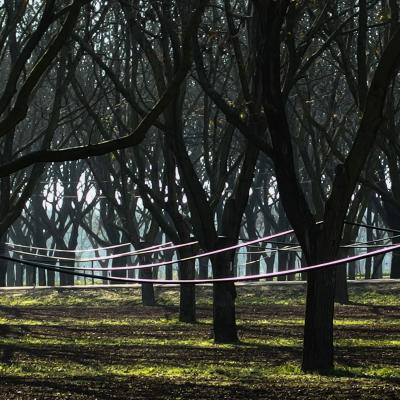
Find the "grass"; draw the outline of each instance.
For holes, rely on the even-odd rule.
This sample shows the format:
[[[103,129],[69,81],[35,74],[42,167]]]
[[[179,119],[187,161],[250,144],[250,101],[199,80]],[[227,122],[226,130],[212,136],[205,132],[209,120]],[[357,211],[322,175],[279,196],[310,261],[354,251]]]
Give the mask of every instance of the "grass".
[[[140,304],[141,300],[140,288],[114,288],[110,285],[110,288],[93,290],[89,289],[81,290],[78,297],[75,290],[60,289],[50,290],[32,289],[21,292],[8,292],[0,297],[0,306],[17,307],[46,306],[79,306],[102,307],[106,306]],[[290,286],[275,284],[270,286],[257,285],[246,287],[238,287],[237,306],[286,305],[305,305],[305,287],[301,284]],[[399,306],[400,290],[397,284],[380,284],[377,289],[369,285],[351,285],[349,292],[352,303],[366,305]],[[177,305],[177,288],[159,288],[155,287],[159,305]],[[202,287],[197,289],[197,305],[206,306],[212,305],[212,287]],[[382,291],[382,285],[386,286]],[[287,295],[290,290],[290,296]]]
[[[0,300],[0,399],[137,399],[281,399],[371,399],[400,398],[400,369],[398,361],[400,354],[400,289],[394,285],[372,288],[357,286],[351,288],[352,306],[336,306],[335,329],[336,365],[334,373],[329,376],[305,374],[300,370],[304,305],[304,288],[300,286],[255,286],[238,288],[238,327],[241,341],[238,345],[214,344],[210,336],[212,326],[211,289],[207,287],[198,291],[199,307],[199,323],[195,325],[184,324],[177,320],[177,289],[159,290],[157,294],[159,306],[145,308],[140,305],[140,293],[137,289],[59,290],[2,293]]]

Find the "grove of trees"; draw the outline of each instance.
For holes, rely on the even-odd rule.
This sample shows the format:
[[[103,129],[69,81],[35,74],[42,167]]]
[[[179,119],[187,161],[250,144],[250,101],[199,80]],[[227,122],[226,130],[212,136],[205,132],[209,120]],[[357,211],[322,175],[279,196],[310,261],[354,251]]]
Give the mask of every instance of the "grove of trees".
[[[351,243],[400,243],[400,148],[398,139],[400,43],[399,5],[396,0],[331,1],[327,0],[64,0],[4,0],[0,2],[0,246],[3,253],[18,256],[10,242],[42,255],[68,258],[58,264],[74,267],[81,248],[97,248],[127,243],[137,251],[153,244],[199,242],[175,252],[161,251],[156,258],[143,254],[112,259],[112,267],[186,258],[177,268],[171,266],[135,271],[113,270],[112,277],[219,278],[289,269],[329,261],[360,251]],[[356,278],[400,277],[400,252],[394,251],[386,269],[381,256],[355,264],[310,272],[301,276],[307,280],[307,291],[302,370],[321,372],[333,369],[333,322],[335,301],[347,303],[346,280]],[[215,342],[237,343],[234,282],[220,282],[213,285],[213,333]],[[45,285],[74,285],[74,276],[1,261],[0,286]],[[190,256],[234,245],[242,240],[260,237],[292,228],[295,234],[276,243],[250,246],[240,256],[233,250],[195,261]],[[195,286],[181,285],[180,318],[183,322],[196,323]],[[143,305],[153,305],[156,301],[153,284],[143,284]],[[126,251],[127,247],[96,251],[97,256]],[[291,243],[298,243],[301,250],[283,251]],[[106,268],[107,260],[95,264]]]

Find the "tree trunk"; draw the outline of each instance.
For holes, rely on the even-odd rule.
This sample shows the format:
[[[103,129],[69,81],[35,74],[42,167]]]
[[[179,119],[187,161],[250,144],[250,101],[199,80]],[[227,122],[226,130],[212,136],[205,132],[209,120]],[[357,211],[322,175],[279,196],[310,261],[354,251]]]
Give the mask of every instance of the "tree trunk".
[[[208,275],[209,265],[209,257],[203,257],[199,258],[199,279],[207,279],[209,274]]]
[[[46,270],[40,268],[38,272],[38,282],[39,286],[46,286],[47,282],[46,281]]]
[[[256,275],[260,273],[260,269],[261,247],[255,246],[253,247],[251,246],[247,248],[248,253],[246,268],[246,275]]]
[[[47,285],[53,287],[55,286],[55,273],[56,272],[48,270],[50,271],[47,271]],[[49,264],[50,264],[54,263],[52,264],[56,265],[56,263],[52,261],[50,261]]]
[[[276,256],[276,252],[272,252],[265,260],[266,266],[266,273],[273,273],[274,271],[274,267]],[[270,281],[274,280],[272,279],[274,278],[268,278],[265,280]]]
[[[356,263],[354,262],[350,263],[349,263],[347,268],[348,270],[348,279],[351,280],[355,280],[356,276]],[[349,249],[348,255],[351,256],[355,255],[354,254],[354,249]]]
[[[376,256],[373,258],[374,262],[372,277],[372,279],[382,279],[382,264],[384,257],[384,255],[380,255],[382,256]]]
[[[38,273],[38,282],[39,286],[46,286],[47,282],[46,281],[46,273],[47,271],[41,268],[39,268]],[[45,248],[46,246],[46,242],[44,241],[38,241],[38,245],[41,247]],[[41,254],[47,255],[47,251],[45,250],[39,250],[38,253]],[[48,263],[48,261],[46,258],[46,263]]]
[[[9,262],[7,262],[7,276],[6,278],[8,287],[12,287],[15,286],[15,267],[13,263]]]
[[[335,273],[334,269],[324,269],[326,270],[307,272],[307,294],[304,337],[303,360],[302,367],[303,371],[312,371],[325,372],[333,369],[333,329]],[[314,260],[317,262],[321,260]]]
[[[393,251],[391,264],[390,277],[392,279],[400,279],[400,251],[397,249]],[[397,239],[392,239],[392,244],[399,244],[400,242],[400,238],[395,238]]]
[[[368,257],[370,258],[365,259],[365,279],[371,279],[372,267],[373,257]],[[373,233],[372,229],[366,229],[366,239],[368,243],[372,242],[373,238]],[[367,224],[371,224],[372,222],[372,215],[370,208],[368,208],[367,213]]]
[[[196,323],[196,309],[195,284],[180,284],[180,298],[179,317],[179,321],[187,323]],[[179,268],[179,278],[184,280],[189,279],[194,279],[195,275],[195,260],[189,260],[180,263]],[[178,250],[179,258],[185,258],[189,257],[193,255],[193,249],[191,245],[187,247],[183,247]]]
[[[15,281],[15,285],[19,287],[23,286],[23,282],[24,270],[25,267],[20,264],[16,264],[16,270]]]
[[[117,268],[126,266],[128,263],[128,256],[123,256],[116,258],[112,259],[112,268]],[[127,276],[127,270],[112,270],[111,272],[111,276],[113,277],[122,278],[126,278]],[[114,249],[113,253],[116,254],[120,254],[124,253],[128,251],[128,247],[126,246],[122,246],[124,247],[118,247]],[[110,281],[110,284],[120,284],[125,282],[119,281]]]
[[[282,250],[278,252],[278,271],[285,271],[287,270],[288,260],[288,251],[284,250]],[[280,281],[285,281],[287,280],[287,276],[285,275],[281,276],[278,276],[277,280]]]
[[[26,285],[29,286],[35,286],[36,284],[36,272],[37,268],[36,267],[28,266],[26,268]]]
[[[172,268],[173,264],[169,264],[165,266],[165,279],[168,280],[172,280],[173,278],[173,270]],[[167,261],[171,261],[173,258],[173,252],[171,251],[166,251],[168,252],[164,252],[164,259]]]
[[[395,230],[399,230],[400,226],[400,210],[394,205],[388,201],[383,200],[383,206],[385,211],[388,224],[390,228]],[[400,279],[400,250],[397,249],[392,252],[392,257],[390,274],[390,278],[395,279]],[[400,238],[395,236],[392,240],[393,245],[400,243]]]
[[[336,268],[336,274],[335,297],[335,302],[342,304],[348,304],[349,302],[348,290],[346,265],[341,265]]]
[[[234,343],[238,342],[236,323],[235,308],[236,290],[233,282],[213,283],[213,318],[214,340],[217,343]],[[225,252],[217,254],[212,257],[213,272],[214,278],[224,278],[233,276],[232,260],[233,260],[232,252]],[[217,243],[217,248],[223,248],[228,246],[232,243],[224,237],[219,237]]]
[[[7,267],[7,261],[5,260],[0,259],[0,287],[5,287],[7,282],[6,283]],[[0,242],[0,253],[5,255],[6,253],[6,247],[4,242]]]
[[[156,305],[153,283],[142,283],[141,286],[142,304],[145,306],[152,306]],[[147,268],[143,269],[140,269],[139,276],[140,279],[152,279],[152,268]],[[152,260],[148,254],[139,254],[138,259],[140,264],[150,264]],[[143,249],[149,246],[147,242],[141,242],[138,249]]]
[[[74,271],[73,266],[74,268],[75,264],[74,260],[60,260],[60,265],[63,266],[72,267],[69,271],[72,273],[70,274],[60,272],[60,286],[73,286],[74,284],[74,275],[72,274]],[[75,253],[64,252],[60,252],[57,254],[61,257],[65,257],[74,258],[75,254]]]
[[[296,255],[297,253],[293,251],[291,251],[289,252],[288,261],[288,269],[294,269],[296,265]],[[287,280],[289,281],[293,281],[296,279],[296,275],[294,274],[290,274],[292,275],[287,275]]]

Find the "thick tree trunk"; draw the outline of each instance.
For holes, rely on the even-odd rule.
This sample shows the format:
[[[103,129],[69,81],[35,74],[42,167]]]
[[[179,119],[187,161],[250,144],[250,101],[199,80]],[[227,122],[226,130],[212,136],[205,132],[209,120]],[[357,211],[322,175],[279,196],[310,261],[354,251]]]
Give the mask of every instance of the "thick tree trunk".
[[[333,369],[334,363],[333,328],[335,289],[336,268],[329,267],[321,270],[311,271],[307,273],[307,291],[304,336],[303,356],[302,369],[307,372],[313,372],[324,373]],[[335,228],[339,229],[339,227],[328,225],[330,221],[328,220],[325,227],[321,225],[317,225],[314,232],[310,232],[310,242],[309,253],[307,256],[308,265],[314,265],[336,259],[339,250],[338,245],[341,235],[335,232]]]
[[[303,360],[302,367],[303,371],[312,371],[325,372],[333,369],[333,327],[334,305],[334,286],[335,272],[332,268],[324,270],[309,272],[307,278],[307,294],[304,337]]]
[[[180,298],[179,317],[179,321],[187,323],[196,323],[196,305],[195,284],[181,284],[180,287]],[[195,275],[195,260],[189,260],[180,263],[179,268],[179,278],[184,280],[188,279],[190,280],[194,279]],[[178,252],[180,259],[185,258],[191,257],[194,252],[194,246],[182,247]]]
[[[230,282],[213,283],[213,318],[214,340],[217,343],[234,343],[238,342],[236,323],[235,309],[236,289],[234,283]],[[223,252],[212,257],[213,271],[214,278],[224,278],[233,276],[233,270],[232,265],[233,255],[228,252]],[[223,248],[228,246],[232,243],[224,237],[219,237],[218,239],[217,248]]]

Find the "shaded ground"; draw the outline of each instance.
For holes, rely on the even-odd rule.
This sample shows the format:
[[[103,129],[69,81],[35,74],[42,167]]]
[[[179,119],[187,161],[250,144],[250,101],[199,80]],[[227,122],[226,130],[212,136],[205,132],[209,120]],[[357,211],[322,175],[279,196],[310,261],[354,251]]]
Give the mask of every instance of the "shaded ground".
[[[304,287],[300,285],[279,286],[279,285],[239,287],[238,314],[240,345],[213,345],[211,338],[211,317],[210,288],[199,288],[199,323],[193,326],[177,322],[178,291],[157,288],[159,307],[144,307],[140,305],[140,294],[137,289],[55,290],[0,293],[0,399],[277,399],[400,399],[400,285],[389,284],[372,286],[358,285],[351,288],[352,306],[337,306],[335,323],[336,357],[335,375],[322,377],[302,374],[299,368],[301,357],[302,329],[304,309]]]

